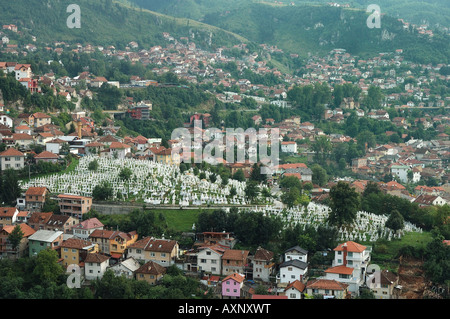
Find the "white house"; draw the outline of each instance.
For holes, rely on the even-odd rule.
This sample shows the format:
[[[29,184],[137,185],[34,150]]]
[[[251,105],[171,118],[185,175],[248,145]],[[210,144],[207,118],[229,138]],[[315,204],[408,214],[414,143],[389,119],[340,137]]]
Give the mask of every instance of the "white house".
[[[0,153],[0,169],[3,171],[7,169],[10,169],[19,170],[25,167],[25,159],[26,155],[23,153],[19,151],[14,148],[8,148],[8,149]]]
[[[53,139],[45,143],[46,151],[50,152],[54,154],[59,154],[62,146],[66,142],[60,139],[56,138],[57,139]]]
[[[88,240],[91,233],[97,229],[102,230],[104,226],[97,218],[91,218],[86,220],[85,220],[76,225],[72,228],[73,234],[76,237],[81,239]]]
[[[124,159],[129,152],[131,152],[131,146],[118,142],[112,142],[110,146],[109,147],[109,152],[110,156],[116,158],[120,159]]]
[[[111,267],[110,268],[114,273],[117,276],[124,276],[129,279],[133,279],[135,271],[141,267],[141,265],[137,260],[132,257],[127,258],[127,259],[122,261]]]
[[[210,247],[206,247],[200,250],[197,254],[197,258],[198,270],[201,271],[212,274],[221,274],[222,270],[222,260],[221,260],[224,250],[215,246]]]
[[[281,143],[281,151],[285,153],[297,153],[297,143],[294,141],[284,141],[282,142]]]
[[[11,116],[4,114],[0,114],[0,124],[6,125],[7,127],[12,128],[13,126],[13,120]]]
[[[308,252],[304,249],[298,246],[295,246],[288,249],[284,252],[285,257],[285,261],[294,260],[299,260],[305,263],[307,263],[308,256]]]
[[[296,280],[302,281],[304,277],[308,270],[308,264],[297,259],[292,259],[294,260],[289,260],[282,263],[279,267],[280,271],[277,277],[277,281],[280,283],[290,283]]]
[[[392,165],[391,168],[391,174],[399,178],[401,182],[406,183],[408,180],[408,171],[410,170],[409,166],[405,165]]]
[[[289,283],[289,285],[285,288],[284,293],[288,298],[289,299],[302,299],[302,297],[306,287],[305,284],[298,280],[294,280],[296,281]]]
[[[23,78],[32,78],[33,73],[32,75],[31,65],[29,64],[16,64],[14,71],[15,73],[16,80],[18,81]]]
[[[102,278],[109,265],[109,261],[110,257],[101,254],[95,253],[90,253],[86,255],[85,264],[85,279],[88,280],[93,280],[98,278]]]
[[[334,280],[344,283],[348,285],[348,291],[355,295],[359,295],[359,287],[364,284],[367,268],[370,261],[370,249],[367,247],[352,241],[347,241],[347,242],[340,244],[334,249],[335,253],[335,258],[333,261],[332,266],[325,271],[325,279]]]

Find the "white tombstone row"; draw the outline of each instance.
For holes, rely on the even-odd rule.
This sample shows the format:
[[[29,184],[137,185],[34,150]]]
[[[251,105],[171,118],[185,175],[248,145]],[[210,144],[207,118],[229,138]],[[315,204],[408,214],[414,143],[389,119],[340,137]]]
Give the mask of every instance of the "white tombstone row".
[[[193,204],[237,204],[241,205],[245,203],[245,182],[230,179],[227,185],[221,185],[220,175],[214,183],[206,179],[200,180],[198,176],[194,175],[192,169],[181,173],[178,166],[162,164],[151,161],[132,159],[117,159],[90,155],[81,158],[75,170],[69,173],[48,175],[49,176],[33,178],[29,181],[20,183],[21,188],[26,189],[30,186],[45,186],[53,193],[68,193],[77,195],[92,196],[93,188],[105,180],[112,185],[114,199],[134,197],[135,200],[157,205],[162,204],[173,204],[185,206]],[[124,166],[130,168],[132,172],[130,179],[124,181],[119,177],[119,173]],[[95,172],[88,169],[89,163],[95,159],[99,162],[98,168]],[[237,194],[229,199],[229,195],[232,186],[236,188]],[[208,177],[210,172],[206,172]]]

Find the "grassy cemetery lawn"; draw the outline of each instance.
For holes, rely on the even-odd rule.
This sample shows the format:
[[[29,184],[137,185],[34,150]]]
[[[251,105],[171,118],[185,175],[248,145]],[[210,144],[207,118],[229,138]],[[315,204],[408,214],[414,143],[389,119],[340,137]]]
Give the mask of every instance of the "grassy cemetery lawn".
[[[152,210],[156,215],[163,214],[167,227],[168,228],[178,232],[193,232],[192,228],[193,224],[197,222],[199,214],[204,211],[211,211],[213,210],[193,209],[187,209],[183,210],[177,209],[156,209]]]

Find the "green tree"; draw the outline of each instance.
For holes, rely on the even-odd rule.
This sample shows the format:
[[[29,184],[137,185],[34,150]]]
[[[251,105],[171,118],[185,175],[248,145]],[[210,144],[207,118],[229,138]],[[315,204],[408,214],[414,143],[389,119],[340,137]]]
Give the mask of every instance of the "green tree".
[[[64,269],[62,265],[58,263],[59,258],[58,254],[56,250],[48,249],[40,251],[36,257],[36,264],[33,271],[33,274],[39,284],[45,286],[49,285],[52,283],[56,283],[60,276],[64,275]]]
[[[20,225],[16,225],[8,237],[8,240],[11,244],[13,250],[16,250],[19,246],[20,243],[23,238],[24,234],[22,230]]]
[[[12,169],[8,169],[3,171],[1,175],[2,180],[2,184],[1,194],[2,200],[6,205],[10,205],[15,206],[17,198],[21,196],[21,189],[19,183],[18,173]]]
[[[245,194],[247,198],[251,201],[258,197],[259,193],[259,187],[257,182],[248,180],[250,181],[247,181],[245,189]]]
[[[403,229],[404,225],[404,219],[402,215],[400,214],[398,210],[393,210],[390,214],[388,218],[385,223],[385,227],[391,229],[396,232],[397,231]]]
[[[120,170],[119,174],[119,178],[124,181],[128,181],[131,177],[132,175],[132,171],[131,169],[127,167],[124,167]]]
[[[330,189],[330,204],[331,212],[329,216],[329,222],[333,225],[340,226],[350,224],[353,222],[356,217],[357,212],[360,206],[360,199],[359,195],[354,188],[351,188],[349,184],[345,182],[340,181]]]
[[[315,164],[311,166],[312,174],[312,183],[321,186],[325,186],[326,182],[327,184],[328,176],[326,170],[321,166],[319,164]]]
[[[98,161],[99,160],[95,159],[93,160],[90,162],[89,162],[88,166],[88,170],[96,171],[97,170],[99,166]]]
[[[94,200],[107,200],[113,197],[113,188],[111,184],[107,181],[105,180],[100,183],[93,188],[92,195]]]

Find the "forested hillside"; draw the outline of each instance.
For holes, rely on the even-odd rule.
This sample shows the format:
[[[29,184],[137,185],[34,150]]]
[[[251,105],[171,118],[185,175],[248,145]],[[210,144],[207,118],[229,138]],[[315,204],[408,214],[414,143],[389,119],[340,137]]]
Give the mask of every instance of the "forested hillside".
[[[242,38],[237,39],[234,35],[214,27],[205,25],[198,22],[185,19],[178,19],[160,14],[127,6],[110,0],[104,0],[92,1],[82,0],[75,2],[80,8],[80,14],[81,28],[69,28],[66,21],[73,11],[67,12],[67,7],[74,1],[66,0],[48,0],[44,3],[35,1],[17,0],[0,2],[0,9],[1,13],[0,24],[16,24],[20,30],[37,37],[37,41],[50,43],[56,39],[59,41],[87,43],[99,45],[114,45],[118,49],[123,49],[129,42],[134,41],[141,45],[160,45],[164,39],[162,33],[167,32],[176,37],[189,37],[198,44],[206,47],[227,45],[242,42]]]
[[[397,49],[403,49],[406,57],[414,62],[425,63],[448,63],[450,54],[449,36],[437,33],[432,37],[421,35],[411,28],[405,29],[402,23],[395,18],[384,15],[381,20],[381,28],[368,28],[366,22],[369,15],[364,11],[333,7],[319,6],[291,7],[275,7],[257,4],[253,4],[243,9],[231,10],[226,14],[207,14],[204,21],[239,34],[255,42],[275,45],[284,50],[305,56],[309,53],[323,53],[335,48],[345,48],[349,53],[360,56],[377,54],[384,51],[391,52]]]

